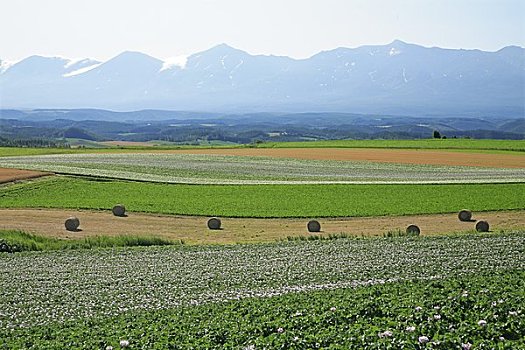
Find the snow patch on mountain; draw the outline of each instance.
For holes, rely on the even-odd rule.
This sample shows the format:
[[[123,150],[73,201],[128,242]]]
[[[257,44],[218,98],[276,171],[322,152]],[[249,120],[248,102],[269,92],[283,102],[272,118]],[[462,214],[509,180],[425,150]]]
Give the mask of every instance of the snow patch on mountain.
[[[64,78],[76,76],[87,72],[92,70],[100,66],[103,63],[99,63],[95,64],[85,67],[79,69],[62,75]]]
[[[169,69],[177,68],[184,69],[186,66],[188,60],[188,56],[186,55],[178,55],[180,56],[170,57],[164,60],[161,68],[160,71],[171,70]]]
[[[18,62],[14,61],[0,60],[0,75],[12,66]]]
[[[395,56],[401,54],[401,51],[393,47],[392,47],[389,52],[389,56]]]

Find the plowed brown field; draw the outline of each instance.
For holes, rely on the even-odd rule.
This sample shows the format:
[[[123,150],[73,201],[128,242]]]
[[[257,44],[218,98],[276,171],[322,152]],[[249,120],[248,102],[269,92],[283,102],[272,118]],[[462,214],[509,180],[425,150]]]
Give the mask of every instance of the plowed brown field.
[[[365,161],[393,163],[462,166],[493,167],[506,168],[525,168],[525,154],[499,154],[443,151],[429,150],[383,149],[361,149],[339,148],[250,148],[239,148],[237,149],[204,149],[147,151],[148,152],[191,154],[227,155],[240,156],[257,156],[319,160]]]
[[[48,175],[51,175],[51,173],[42,172],[16,169],[0,168],[0,183],[5,183],[14,181],[40,177]]]
[[[223,230],[211,231],[206,228],[207,217],[166,216],[132,213],[127,217],[115,217],[108,211],[41,210],[35,209],[2,209],[0,213],[0,229],[16,229],[50,237],[69,239],[101,235],[152,235],[184,241],[191,244],[235,243],[244,242],[265,242],[284,239],[288,236],[303,236],[308,235],[306,228],[307,219],[268,219],[222,218]],[[344,233],[359,236],[380,236],[389,231],[404,230],[410,224],[415,224],[420,227],[423,235],[432,235],[473,230],[476,222],[460,222],[455,214],[441,214],[439,215],[426,215],[391,217],[355,218],[320,219],[322,230],[321,235]],[[502,229],[525,229],[525,211],[505,211],[503,212],[492,212],[474,213],[474,219],[487,220],[494,231]],[[69,232],[64,229],[64,222],[66,218],[73,215],[80,218],[80,232]]]

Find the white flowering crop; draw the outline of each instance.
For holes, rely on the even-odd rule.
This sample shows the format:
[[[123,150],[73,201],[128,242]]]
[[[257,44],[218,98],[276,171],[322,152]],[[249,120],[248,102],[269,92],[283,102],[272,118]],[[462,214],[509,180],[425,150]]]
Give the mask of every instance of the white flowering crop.
[[[251,157],[208,155],[156,154],[76,154],[10,157],[0,157],[0,167],[10,167],[68,174],[95,176],[158,182],[200,184],[297,184],[338,183],[359,184],[374,183],[378,184],[403,183],[484,183],[525,182],[525,169],[514,169],[450,166],[381,163],[358,161],[333,161],[289,159],[266,157]]]
[[[407,280],[429,280],[445,278],[452,275],[463,275],[525,268],[525,234],[489,236],[470,235],[451,238],[397,239],[354,239],[208,247],[153,247],[68,251],[30,252],[0,256],[0,327],[12,328],[64,322],[81,318],[116,315],[141,310],[158,310],[251,297],[269,297],[290,293],[353,287]],[[416,304],[415,309],[425,312],[426,308],[420,308]]]

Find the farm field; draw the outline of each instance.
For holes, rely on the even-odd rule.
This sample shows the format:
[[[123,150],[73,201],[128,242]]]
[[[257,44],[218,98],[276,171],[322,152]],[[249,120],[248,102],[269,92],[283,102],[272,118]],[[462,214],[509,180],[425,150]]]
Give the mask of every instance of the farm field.
[[[0,186],[0,240],[24,234],[10,230],[21,230],[52,241],[40,243],[44,250],[0,254],[0,348],[120,348],[119,341],[129,342],[129,348],[165,349],[210,348],[252,349],[271,348],[429,348],[442,349],[525,348],[525,249],[525,147],[519,142],[457,142],[445,150],[432,140],[418,143],[421,149],[409,149],[415,144],[408,141],[376,143],[375,149],[354,148],[351,141],[318,144],[299,149],[278,145],[274,148],[185,149],[136,147],[81,150],[0,149],[0,167],[12,167],[14,172],[45,171],[59,174]],[[72,215],[80,218],[80,231],[70,233],[64,229],[64,219]],[[222,230],[207,230],[205,221],[213,215],[222,218]],[[109,210],[117,203],[125,203],[128,217],[114,217]],[[307,233],[306,223],[310,218],[320,220],[322,233]],[[422,230],[421,237],[402,236],[408,224],[417,224]],[[473,221],[459,222],[457,212],[465,207],[473,211]],[[476,220],[488,220],[491,232],[483,234],[474,230]],[[407,149],[380,149],[388,145]]]
[[[320,141],[298,142],[293,142],[263,143],[258,147],[296,148],[380,148],[421,149],[449,149],[479,151],[480,150],[497,150],[520,151],[525,151],[525,140],[504,140],[482,139],[420,139],[418,140],[332,140]]]
[[[0,184],[5,183],[21,180],[30,179],[50,175],[50,173],[41,172],[16,169],[6,169],[0,168]]]
[[[197,154],[79,154],[77,155],[56,155],[13,157],[0,158],[0,167],[4,167],[54,172],[64,174],[82,175],[144,181],[171,183],[204,184],[325,184],[336,183],[347,184],[444,183],[484,183],[525,182],[525,157],[516,156],[508,165],[514,168],[444,166],[411,164],[395,164],[379,162],[312,160],[304,160],[287,158],[234,156]],[[504,159],[510,155],[496,155],[493,160]]]
[[[351,348],[370,346],[453,348],[469,343],[475,348],[523,348],[525,327],[525,298],[523,284],[525,264],[525,237],[524,233],[502,234],[491,233],[459,236],[382,239],[347,239],[250,245],[183,247],[156,247],[19,253],[0,258],[0,310],[0,346],[19,348],[88,348],[118,347],[119,341],[127,340],[132,348],[200,348],[276,348],[325,348],[334,344]]]
[[[494,140],[486,139],[482,140],[466,139],[426,140],[341,140],[298,142],[264,143],[253,145],[189,146],[185,145],[175,146],[151,146],[131,144],[125,144],[117,147],[107,143],[98,143],[109,148],[28,148],[0,147],[0,157],[11,156],[39,155],[52,154],[74,154],[97,153],[128,153],[193,149],[241,149],[290,148],[299,149],[303,148],[312,149],[322,148],[365,149],[398,149],[421,150],[437,150],[472,153],[515,154],[525,152],[525,140]]]
[[[525,154],[514,152],[508,152],[502,153],[494,151],[485,153],[473,152],[466,154],[458,150],[404,149],[340,148],[267,148],[193,149],[172,150],[168,152],[176,154],[200,154],[230,156],[266,157],[279,158],[289,158],[311,160],[352,161],[425,165],[466,166],[485,167],[518,168],[525,168]],[[163,153],[169,151],[158,151]]]
[[[448,214],[416,215],[351,218],[328,218],[321,220],[321,232],[313,236],[307,232],[306,219],[285,218],[281,219],[233,218],[222,218],[222,229],[218,231],[211,231],[206,227],[207,217],[131,213],[125,218],[115,217],[108,211],[25,209],[0,209],[0,230],[22,230],[28,232],[33,232],[39,236],[69,240],[77,240],[85,238],[131,236],[152,236],[167,240],[182,241],[187,244],[219,244],[256,243],[301,238],[305,239],[338,237],[343,236],[367,237],[393,235],[403,233],[408,225],[417,224],[421,230],[421,235],[441,235],[448,233],[473,232],[475,228],[475,220],[464,222],[458,220],[456,213]],[[525,210],[474,213],[474,218],[490,222],[492,232],[525,230]],[[71,216],[81,219],[80,232],[68,232],[63,229],[63,219]]]
[[[244,186],[232,185],[182,185],[58,176],[39,179],[33,182],[0,187],[0,208],[56,208],[109,210],[117,203],[124,203],[129,211],[183,215],[274,218],[281,217],[337,217],[402,215],[448,213],[454,213],[463,208],[480,211],[525,209],[523,198],[525,184],[473,184],[413,185],[409,184],[389,185],[248,185]]]

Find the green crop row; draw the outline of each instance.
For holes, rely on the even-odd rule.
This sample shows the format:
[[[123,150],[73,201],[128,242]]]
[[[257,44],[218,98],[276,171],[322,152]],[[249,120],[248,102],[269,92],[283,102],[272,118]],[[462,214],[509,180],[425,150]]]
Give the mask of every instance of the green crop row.
[[[334,217],[400,215],[442,213],[450,213],[466,208],[477,211],[525,209],[523,198],[525,184],[413,185],[212,185],[183,185],[135,182],[102,179],[63,177],[44,178],[38,181],[0,187],[0,208],[59,208],[82,209],[110,209],[117,203],[123,203],[129,211],[188,215],[236,217]]]

